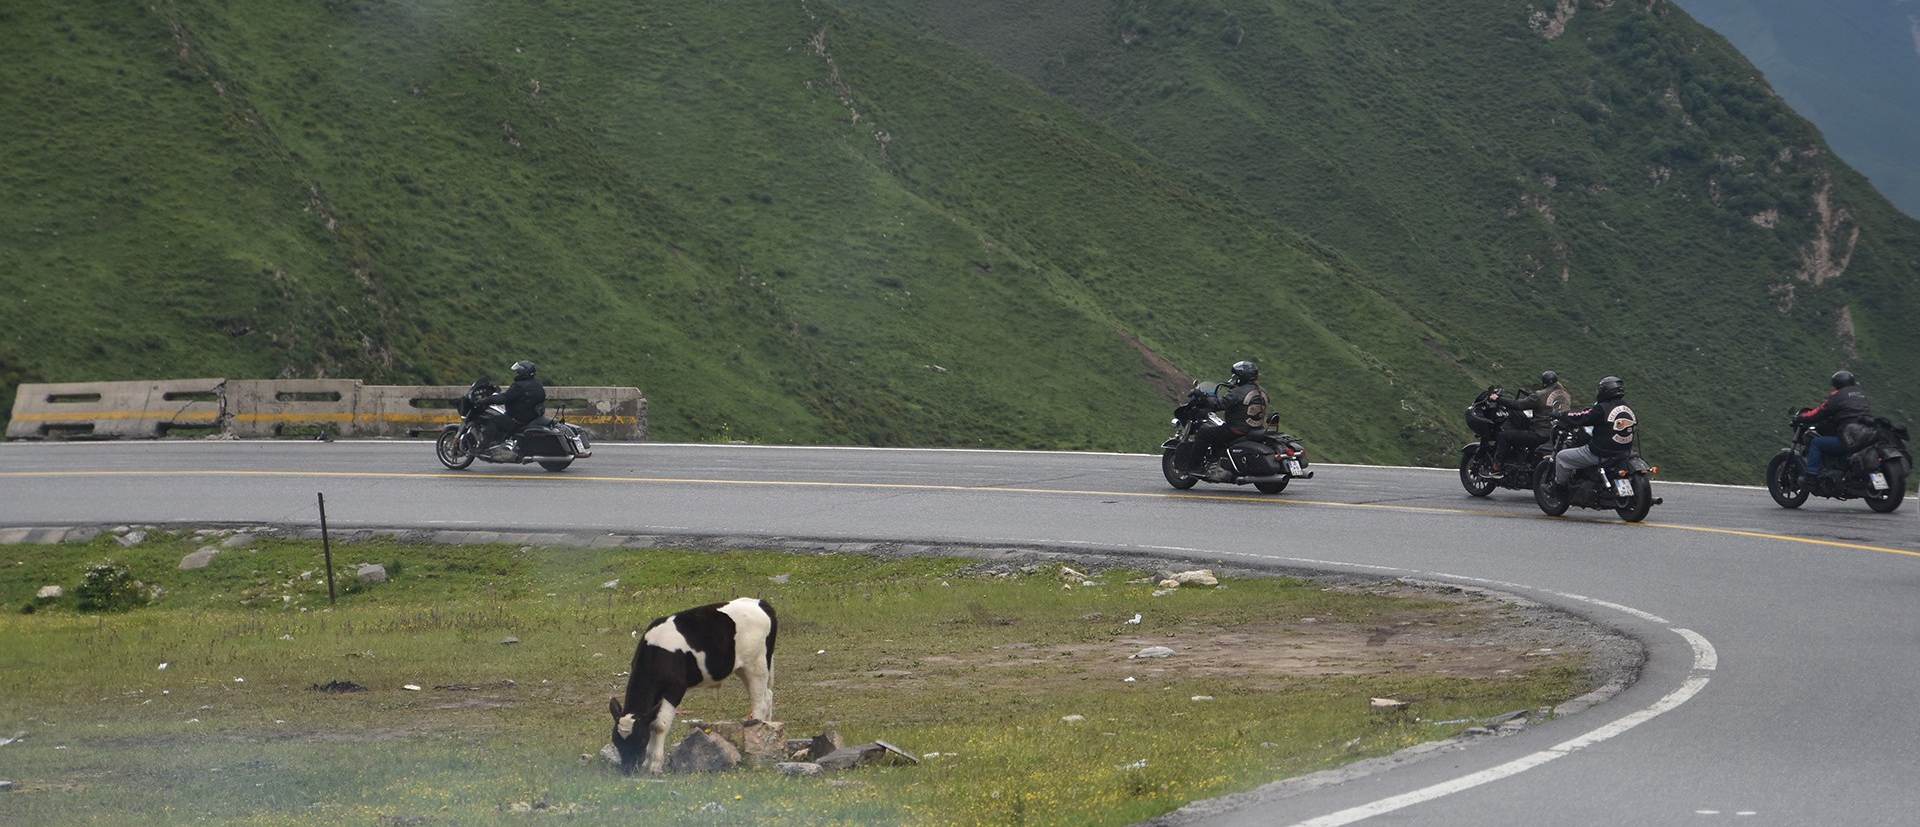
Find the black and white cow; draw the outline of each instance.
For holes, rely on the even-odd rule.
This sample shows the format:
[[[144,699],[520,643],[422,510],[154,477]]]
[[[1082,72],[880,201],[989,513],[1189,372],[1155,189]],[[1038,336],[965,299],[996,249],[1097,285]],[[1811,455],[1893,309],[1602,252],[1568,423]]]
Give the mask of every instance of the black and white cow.
[[[614,721],[612,741],[620,756],[622,772],[631,775],[642,762],[647,773],[663,772],[667,734],[687,689],[710,683],[717,684],[737,672],[747,687],[753,717],[763,721],[772,720],[771,670],[778,625],[773,607],[764,600],[743,597],[723,604],[700,606],[654,620],[641,636],[632,663],[625,699],[610,698],[609,709]]]

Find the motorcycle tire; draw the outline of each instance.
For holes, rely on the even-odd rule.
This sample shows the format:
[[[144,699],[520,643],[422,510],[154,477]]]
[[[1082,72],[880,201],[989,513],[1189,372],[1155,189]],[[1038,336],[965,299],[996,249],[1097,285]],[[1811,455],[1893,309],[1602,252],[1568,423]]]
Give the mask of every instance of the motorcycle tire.
[[[1551,491],[1554,475],[1554,466],[1551,462],[1538,464],[1533,472],[1533,487],[1536,503],[1543,513],[1549,516],[1562,516],[1568,509],[1570,504],[1565,494],[1556,497]]]
[[[1888,484],[1888,490],[1873,492],[1866,496],[1868,506],[1876,513],[1890,513],[1897,509],[1904,499],[1907,480],[1905,474],[1897,470],[1885,470]]]
[[[1254,483],[1255,488],[1262,493],[1267,494],[1277,494],[1283,492],[1290,482],[1290,478],[1276,481],[1266,481]]]
[[[1183,475],[1176,470],[1174,458],[1175,448],[1163,449],[1162,462],[1163,474],[1170,485],[1175,489],[1184,490],[1194,487],[1198,480],[1196,476]]]
[[[1791,509],[1797,508],[1806,502],[1810,494],[1802,460],[1790,452],[1783,451],[1775,456],[1769,463],[1766,473],[1766,483],[1770,496],[1781,507]]]
[[[436,455],[444,466],[451,470],[463,470],[473,463],[475,455],[469,446],[462,444],[460,431],[442,431],[436,442]]]
[[[563,460],[542,460],[537,463],[544,469],[550,472],[558,472],[563,471],[571,465],[572,459],[567,459]]]
[[[1489,496],[1497,486],[1497,481],[1479,476],[1474,468],[1480,452],[1480,445],[1469,445],[1462,448],[1459,466],[1459,475],[1462,486],[1469,495],[1483,498]]]
[[[1644,474],[1631,477],[1632,495],[1624,500],[1622,504],[1616,506],[1615,511],[1622,520],[1628,522],[1641,522],[1648,514],[1652,506],[1651,482]]]

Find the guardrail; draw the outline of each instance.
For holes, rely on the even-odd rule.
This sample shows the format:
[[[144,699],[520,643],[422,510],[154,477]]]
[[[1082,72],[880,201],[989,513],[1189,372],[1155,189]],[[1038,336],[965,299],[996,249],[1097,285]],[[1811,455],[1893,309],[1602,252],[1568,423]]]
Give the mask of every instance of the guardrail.
[[[457,422],[456,402],[467,391],[465,386],[368,386],[357,380],[233,380],[210,378],[180,380],[39,384],[20,384],[6,432],[7,439],[141,438],[223,435],[245,438],[308,437],[416,437],[436,434],[442,425]],[[635,387],[551,386],[547,388],[549,415],[588,427],[598,440],[644,441],[648,437],[646,400]]]

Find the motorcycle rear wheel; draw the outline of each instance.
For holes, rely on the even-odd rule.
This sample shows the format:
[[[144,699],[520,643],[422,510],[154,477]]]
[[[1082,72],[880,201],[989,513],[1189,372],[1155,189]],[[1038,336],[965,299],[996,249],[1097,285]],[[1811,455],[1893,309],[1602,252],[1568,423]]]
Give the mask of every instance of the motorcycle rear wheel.
[[[463,470],[473,463],[475,456],[469,447],[461,443],[461,432],[456,430],[442,432],[436,441],[436,455],[446,468],[453,470]]]
[[[1543,513],[1549,516],[1561,516],[1569,509],[1569,502],[1564,493],[1558,496],[1554,495],[1551,490],[1554,478],[1554,463],[1546,462],[1536,466],[1533,475],[1533,487],[1536,503]]]
[[[1256,489],[1265,494],[1277,494],[1284,491],[1291,479],[1289,478],[1283,480],[1258,482],[1254,483]]]
[[[1645,475],[1636,475],[1630,478],[1633,494],[1625,500],[1625,504],[1616,506],[1615,510],[1621,519],[1627,522],[1641,522],[1648,514],[1652,506],[1651,483]]]
[[[1462,449],[1459,470],[1460,481],[1466,492],[1475,497],[1488,497],[1497,486],[1497,481],[1479,476],[1474,468],[1480,452],[1480,445],[1468,445]]]
[[[569,467],[572,461],[570,458],[563,460],[542,460],[537,463],[544,469],[550,472],[558,472],[563,471]]]
[[[1884,472],[1887,478],[1888,490],[1873,492],[1866,496],[1868,506],[1876,513],[1890,513],[1899,507],[1905,497],[1906,477],[1901,471],[1889,470]]]
[[[1170,485],[1175,489],[1184,490],[1192,488],[1198,481],[1197,477],[1182,474],[1176,470],[1174,458],[1176,448],[1163,449],[1162,462],[1163,474]]]
[[[1776,455],[1769,463],[1766,474],[1767,488],[1772,499],[1783,508],[1794,509],[1805,503],[1810,495],[1803,464],[1798,457],[1790,452],[1783,452]]]

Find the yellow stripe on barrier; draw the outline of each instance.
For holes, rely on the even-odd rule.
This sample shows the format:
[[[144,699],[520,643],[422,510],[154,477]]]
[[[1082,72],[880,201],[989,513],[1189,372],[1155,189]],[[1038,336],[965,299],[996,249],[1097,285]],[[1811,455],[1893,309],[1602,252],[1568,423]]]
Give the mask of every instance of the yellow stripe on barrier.
[[[151,411],[99,411],[75,410],[56,413],[18,413],[11,418],[16,421],[39,422],[76,422],[94,420],[141,420],[148,419],[172,422],[199,421],[211,423],[219,419],[218,412],[192,413],[174,413]]]

